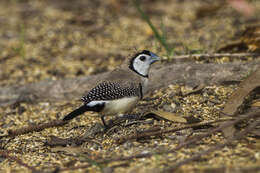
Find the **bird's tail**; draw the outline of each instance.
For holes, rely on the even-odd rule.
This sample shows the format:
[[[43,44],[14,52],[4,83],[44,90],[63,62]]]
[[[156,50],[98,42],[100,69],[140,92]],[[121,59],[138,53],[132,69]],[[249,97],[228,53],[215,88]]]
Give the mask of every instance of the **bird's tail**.
[[[63,119],[63,121],[67,121],[72,119],[86,112],[86,111],[90,111],[89,107],[85,105],[82,105],[82,106],[73,111],[65,116]]]

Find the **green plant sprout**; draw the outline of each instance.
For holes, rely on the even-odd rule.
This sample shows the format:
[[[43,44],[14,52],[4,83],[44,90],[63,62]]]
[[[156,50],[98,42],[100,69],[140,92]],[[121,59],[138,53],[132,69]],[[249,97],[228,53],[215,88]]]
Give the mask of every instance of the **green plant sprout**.
[[[174,49],[169,46],[166,40],[166,35],[165,31],[161,32],[164,34],[161,35],[158,30],[152,23],[150,19],[144,12],[141,8],[140,5],[139,0],[133,0],[133,3],[135,7],[140,14],[144,20],[149,26],[152,30],[154,34],[155,37],[159,42],[165,49],[167,53],[168,58],[169,57],[173,55],[174,51]]]
[[[20,25],[19,39],[19,43],[18,47],[13,48],[14,51],[23,58],[25,58],[26,54],[25,47],[25,28],[23,24]]]

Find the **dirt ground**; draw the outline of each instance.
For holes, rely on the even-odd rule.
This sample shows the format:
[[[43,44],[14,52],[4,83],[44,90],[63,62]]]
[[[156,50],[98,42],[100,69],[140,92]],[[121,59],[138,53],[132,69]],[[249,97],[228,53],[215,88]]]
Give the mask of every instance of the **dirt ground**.
[[[46,80],[56,80],[96,74],[111,70],[121,63],[125,57],[136,49],[148,49],[161,56],[163,60],[167,59],[166,52],[154,37],[151,29],[142,19],[131,2],[120,0],[99,1],[75,0],[47,0],[43,1],[27,0],[0,0],[0,87],[26,84]],[[114,142],[118,137],[135,133],[153,127],[159,127],[163,129],[180,126],[182,124],[150,118],[138,123],[129,124],[126,121],[105,133],[97,134],[87,141],[80,145],[57,146],[52,147],[45,144],[53,136],[64,138],[75,137],[83,135],[87,136],[100,122],[100,118],[95,113],[87,113],[79,117],[64,126],[52,128],[11,138],[4,138],[0,140],[0,149],[11,151],[10,155],[20,158],[25,163],[42,171],[52,171],[56,168],[61,169],[90,164],[88,168],[67,171],[72,172],[159,172],[169,165],[176,162],[194,155],[196,152],[206,149],[218,143],[222,143],[226,140],[221,133],[217,133],[189,147],[181,149],[177,152],[145,158],[99,164],[97,160],[157,151],[172,149],[190,136],[208,131],[205,129],[194,130],[188,129],[155,138],[129,141],[121,145]],[[255,14],[249,17],[244,16],[228,5],[224,5],[218,10],[212,10],[203,16],[199,11],[202,7],[212,5],[212,1],[164,0],[143,0],[141,5],[155,26],[164,31],[169,45],[179,54],[202,53],[213,53],[228,42],[234,40],[238,37],[237,33],[243,30],[247,25],[256,24],[260,19],[260,1],[250,1],[256,9]],[[219,112],[223,107],[224,103],[238,85],[223,85],[205,86],[201,93],[184,96],[180,94],[190,88],[184,85],[168,85],[147,95],[148,100],[142,101],[133,112],[138,113],[151,109],[160,109],[178,114],[184,117],[193,117],[202,121],[216,120],[221,117]],[[215,172],[209,168],[227,168],[252,167],[260,165],[260,139],[249,136],[245,139],[237,141],[221,150],[213,152],[195,161],[181,167],[178,172]],[[12,130],[29,125],[61,118],[80,105],[79,98],[73,100],[66,100],[57,102],[23,103],[17,107],[12,106],[0,107],[0,135],[7,134],[8,130]],[[0,156],[0,172],[23,172],[31,170],[13,161]],[[234,61],[226,57],[209,60],[216,63],[222,63]],[[246,57],[243,61],[250,61]]]

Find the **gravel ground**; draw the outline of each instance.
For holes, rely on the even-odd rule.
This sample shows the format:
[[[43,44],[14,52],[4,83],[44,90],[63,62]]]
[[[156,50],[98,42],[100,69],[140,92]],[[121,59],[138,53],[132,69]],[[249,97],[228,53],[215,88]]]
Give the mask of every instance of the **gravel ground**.
[[[153,36],[151,29],[140,17],[133,5],[129,2],[113,0],[109,1],[53,0],[38,1],[32,0],[1,0],[0,8],[0,86],[22,85],[47,79],[55,80],[95,74],[111,70],[121,63],[128,54],[135,49],[148,49],[165,58],[166,53]],[[105,133],[94,134],[94,139],[78,146],[54,147],[47,146],[46,142],[52,136],[64,138],[88,135],[100,124],[100,119],[97,114],[91,113],[76,118],[65,126],[46,129],[40,132],[35,132],[9,139],[0,139],[0,145],[1,149],[13,151],[9,154],[19,158],[29,165],[45,171],[52,171],[55,167],[68,168],[89,163],[91,167],[67,172],[94,172],[98,171],[133,172],[160,172],[167,166],[193,155],[197,152],[226,141],[220,132],[202,140],[195,144],[171,154],[155,155],[149,158],[137,159],[131,161],[120,161],[107,164],[97,164],[95,160],[117,156],[127,156],[154,151],[172,149],[193,135],[204,133],[207,129],[194,130],[188,129],[154,138],[127,142],[121,145],[115,143],[116,139],[124,135],[128,135],[154,127],[165,129],[177,127],[183,124],[149,118],[133,125],[126,125],[130,122],[124,122]],[[180,54],[214,52],[220,47],[237,37],[236,33],[243,30],[245,26],[259,21],[260,11],[260,1],[251,1],[257,10],[255,15],[251,17],[243,16],[227,5],[203,17],[196,15],[200,7],[211,4],[210,2],[198,0],[194,1],[180,1],[176,0],[154,1],[143,0],[142,6],[156,26],[163,29],[167,36],[168,43]],[[149,100],[143,101],[132,111],[136,113],[146,113],[153,109],[159,109],[175,113],[184,117],[192,117],[201,121],[215,120],[220,118],[220,111],[228,97],[237,86],[233,85],[205,86],[200,93],[183,96],[190,88],[184,85],[169,85],[148,95]],[[223,168],[253,167],[260,165],[260,140],[249,135],[246,139],[237,141],[221,150],[214,152],[180,168],[179,172],[206,172],[210,168]],[[31,124],[53,120],[60,118],[81,104],[76,100],[65,100],[61,102],[44,102],[35,104],[23,103],[16,107],[0,107],[0,134],[7,134],[8,130],[13,130]],[[12,161],[0,157],[0,172],[24,172],[30,170]],[[223,63],[232,61],[226,57],[212,60],[216,63]],[[203,61],[196,61],[200,63],[208,63]]]

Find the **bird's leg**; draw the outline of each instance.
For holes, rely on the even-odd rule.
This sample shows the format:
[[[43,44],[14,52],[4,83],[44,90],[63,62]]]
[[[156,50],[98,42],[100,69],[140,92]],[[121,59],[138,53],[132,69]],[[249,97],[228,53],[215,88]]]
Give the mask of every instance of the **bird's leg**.
[[[106,129],[108,127],[106,123],[105,122],[104,115],[102,115],[101,118],[103,124]]]
[[[121,118],[121,122],[123,120],[133,120],[131,121],[135,120],[139,120],[143,117],[140,116],[140,114],[119,114],[119,121],[116,121],[116,123],[112,120],[110,120],[108,124],[106,123],[104,118],[105,116],[106,115],[101,115],[101,119],[103,124],[106,130],[107,129],[108,129],[119,123]]]

